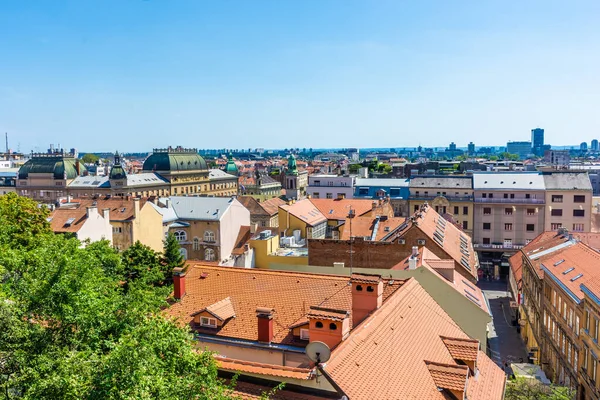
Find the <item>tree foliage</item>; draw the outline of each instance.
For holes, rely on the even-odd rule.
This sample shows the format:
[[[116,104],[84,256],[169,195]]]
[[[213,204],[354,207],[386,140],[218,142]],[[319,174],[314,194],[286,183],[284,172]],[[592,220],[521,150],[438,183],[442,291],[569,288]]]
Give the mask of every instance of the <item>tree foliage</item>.
[[[179,243],[173,233],[169,232],[164,242],[164,249],[162,258],[162,262],[166,278],[169,277],[172,270],[177,267],[182,267],[185,265],[185,261],[180,251],[180,247]]]
[[[575,392],[567,387],[549,385],[551,386],[544,385],[540,382],[534,379],[528,378],[516,378],[516,379],[509,381],[506,388],[505,400],[574,400]]]
[[[171,288],[164,284],[164,275],[157,253],[138,243],[120,255],[106,242],[93,243],[83,248],[78,240],[50,232],[46,219],[47,211],[30,200],[11,195],[0,197],[0,392],[6,399],[218,399],[230,397],[230,390],[217,378],[215,362],[209,353],[195,351],[189,333],[163,317],[160,311]]]
[[[93,164],[97,163],[100,159],[100,157],[92,153],[86,153],[86,154],[82,156],[81,161],[86,164]]]

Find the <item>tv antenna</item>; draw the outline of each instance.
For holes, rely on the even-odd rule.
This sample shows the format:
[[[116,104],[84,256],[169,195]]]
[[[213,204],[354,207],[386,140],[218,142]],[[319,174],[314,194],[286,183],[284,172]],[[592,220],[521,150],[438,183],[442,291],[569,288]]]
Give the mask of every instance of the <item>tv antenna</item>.
[[[349,223],[350,244],[350,252],[349,250],[350,256],[350,275],[352,275],[353,269],[353,252],[354,254],[353,247],[352,224],[352,220],[355,216],[355,212],[352,208],[352,205],[349,206],[349,211],[348,215]]]

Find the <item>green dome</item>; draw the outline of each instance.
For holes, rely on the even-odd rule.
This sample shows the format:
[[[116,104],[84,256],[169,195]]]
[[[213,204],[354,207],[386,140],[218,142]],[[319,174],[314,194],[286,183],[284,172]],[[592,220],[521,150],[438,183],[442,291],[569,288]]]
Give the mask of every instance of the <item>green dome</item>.
[[[77,172],[76,165],[77,161],[75,158],[60,156],[62,155],[50,156],[44,156],[34,156],[23,165],[19,170],[18,175],[19,179],[27,179],[30,172],[31,173],[54,173],[54,179],[75,179],[79,174]],[[83,173],[86,169],[83,163],[79,163],[80,173]]]
[[[126,177],[126,173],[121,164],[121,160],[118,151],[115,154],[114,159],[114,163],[113,167],[112,167],[109,175],[109,179],[114,179],[116,180],[121,179],[125,179]]]
[[[172,148],[156,150],[144,161],[143,168],[144,171],[166,171],[175,172],[199,170],[209,170],[206,161],[199,155],[195,149],[185,149],[178,147],[174,149]]]
[[[238,168],[234,161],[232,156],[230,152],[228,159],[228,161],[225,167],[225,172],[232,175],[238,175]]]
[[[288,164],[287,175],[298,175],[296,160],[295,156],[293,154],[290,154],[289,158],[288,156]]]

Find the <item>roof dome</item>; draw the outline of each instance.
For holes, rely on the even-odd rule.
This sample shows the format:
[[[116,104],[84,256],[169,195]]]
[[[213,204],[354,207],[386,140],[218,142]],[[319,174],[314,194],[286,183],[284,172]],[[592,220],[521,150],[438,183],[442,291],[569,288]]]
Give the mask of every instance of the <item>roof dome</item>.
[[[287,175],[298,175],[296,160],[295,156],[292,154],[290,154],[288,158],[288,164]]]
[[[228,161],[225,167],[225,172],[232,175],[238,175],[238,168],[234,161],[233,160],[232,154],[230,152],[228,159]]]
[[[87,171],[83,163],[71,156],[71,157],[61,154],[43,154],[33,155],[31,159],[26,162],[19,170],[18,175],[18,179],[27,179],[30,172],[31,173],[52,173],[54,179],[74,179],[85,171]],[[77,166],[80,169],[80,173],[77,172]]]
[[[176,172],[202,170],[209,170],[206,161],[198,154],[196,149],[185,149],[180,146],[174,148],[170,147],[166,149],[154,149],[153,154],[146,159],[143,165],[143,171],[165,171]]]
[[[125,179],[126,177],[126,173],[121,164],[121,159],[119,154],[118,151],[115,154],[114,159],[114,163],[113,167],[112,167],[109,175],[109,179]]]

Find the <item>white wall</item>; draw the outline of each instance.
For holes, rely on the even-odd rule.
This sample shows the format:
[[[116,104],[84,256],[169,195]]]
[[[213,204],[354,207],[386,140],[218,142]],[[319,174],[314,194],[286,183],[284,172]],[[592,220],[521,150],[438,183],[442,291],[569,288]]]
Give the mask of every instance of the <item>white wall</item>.
[[[337,198],[338,194],[342,194],[348,199],[353,198],[354,190],[354,176],[322,175],[311,175],[309,178],[309,185],[306,190],[307,194],[315,198],[327,198],[327,193],[331,193],[333,199]]]
[[[219,237],[220,249],[220,260],[215,261],[221,261],[229,258],[236,242],[241,226],[250,226],[250,213],[237,199],[233,199],[231,204],[223,214],[220,221]]]
[[[108,240],[112,245],[112,227],[108,218],[105,219],[96,209],[91,209],[88,217],[81,228],[77,233],[77,238],[81,241],[88,239],[92,242],[103,240]]]

